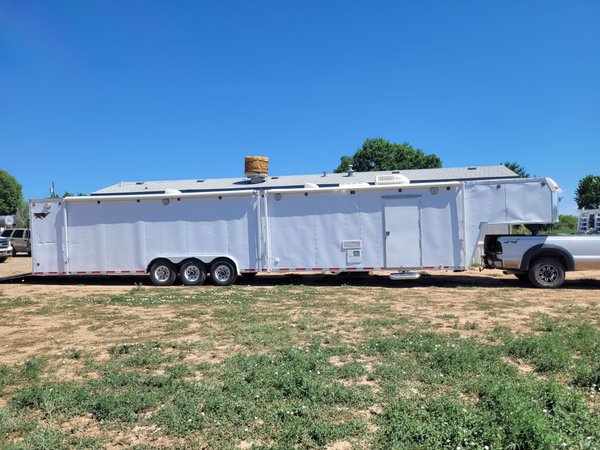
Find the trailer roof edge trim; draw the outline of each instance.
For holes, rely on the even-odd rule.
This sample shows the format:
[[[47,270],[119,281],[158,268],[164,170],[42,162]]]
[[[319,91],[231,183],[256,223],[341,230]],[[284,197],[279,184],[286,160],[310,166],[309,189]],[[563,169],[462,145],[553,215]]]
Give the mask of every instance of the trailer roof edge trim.
[[[270,194],[280,193],[278,194],[289,193],[317,192],[354,191],[376,191],[380,190],[413,189],[418,189],[436,187],[458,187],[463,186],[464,183],[459,181],[451,181],[449,182],[415,183],[405,184],[373,185],[366,186],[349,184],[345,185],[340,185],[335,187],[317,188],[304,188],[282,189],[270,189],[265,193]]]
[[[212,197],[216,197],[220,196],[224,197],[245,196],[251,196],[256,194],[257,190],[239,190],[237,191],[221,191],[209,192],[187,193],[163,193],[143,194],[143,193],[136,195],[132,194],[112,195],[100,195],[73,197],[66,197],[62,200],[66,202],[87,202],[110,201],[131,201],[139,199],[148,200],[161,200],[167,198],[191,198]]]

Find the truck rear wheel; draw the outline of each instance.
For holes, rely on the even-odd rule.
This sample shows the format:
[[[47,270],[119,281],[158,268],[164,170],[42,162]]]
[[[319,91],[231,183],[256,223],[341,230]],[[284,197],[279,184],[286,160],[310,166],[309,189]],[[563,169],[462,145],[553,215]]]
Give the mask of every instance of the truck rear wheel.
[[[150,276],[152,283],[158,286],[167,286],[171,285],[175,282],[177,274],[176,268],[170,261],[166,260],[159,260],[154,262],[150,268]]]
[[[215,285],[224,286],[231,285],[236,281],[237,277],[237,271],[235,265],[231,261],[223,259],[225,260],[218,260],[212,263],[210,273],[211,271],[211,277]]]
[[[554,257],[542,257],[534,261],[529,270],[529,279],[534,286],[540,288],[557,288],[561,286],[565,279],[565,270],[561,261]]]
[[[184,285],[191,286],[199,285],[203,284],[206,279],[207,270],[205,265],[201,262],[197,260],[191,260],[183,263],[179,271],[179,276],[181,281]]]

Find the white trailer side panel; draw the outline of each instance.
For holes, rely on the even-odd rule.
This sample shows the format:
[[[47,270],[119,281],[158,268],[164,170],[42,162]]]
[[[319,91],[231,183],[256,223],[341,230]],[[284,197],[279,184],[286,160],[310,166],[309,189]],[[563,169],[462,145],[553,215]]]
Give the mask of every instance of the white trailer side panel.
[[[373,189],[352,191],[351,188],[336,191],[280,192],[268,194],[270,254],[271,269],[277,271],[311,270],[368,270],[385,267],[391,268],[450,267],[462,267],[464,261],[462,248],[463,242],[462,200],[460,188],[453,187],[448,190],[443,187],[420,189],[412,187],[401,193],[396,189]],[[388,220],[393,217],[394,222],[387,230],[386,219],[386,209]]]
[[[42,200],[32,200],[30,203],[30,212],[32,259],[32,272],[38,274],[43,273],[55,275],[65,272],[66,262],[65,252],[66,248],[65,239],[65,228],[64,224],[65,216],[65,205],[63,201],[59,199],[46,199]]]
[[[33,253],[44,256],[39,272],[53,272],[78,274],[109,273],[145,273],[149,263],[158,257],[166,257],[177,263],[189,257],[196,257],[208,262],[218,256],[230,256],[241,270],[257,268],[257,233],[256,199],[250,192],[245,195],[233,196],[169,199],[168,204],[161,199],[136,199],[73,201],[62,202],[61,208],[66,207],[67,228],[59,219],[64,215],[59,213],[49,216],[58,220],[34,226]],[[57,242],[57,236],[68,236],[68,245],[63,245],[62,241]],[[47,247],[37,250],[39,245]]]

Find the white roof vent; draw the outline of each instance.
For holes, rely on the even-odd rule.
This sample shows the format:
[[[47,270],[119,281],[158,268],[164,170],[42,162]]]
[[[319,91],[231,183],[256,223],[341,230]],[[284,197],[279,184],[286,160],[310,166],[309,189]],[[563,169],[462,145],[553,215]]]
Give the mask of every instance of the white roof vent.
[[[319,189],[319,186],[317,184],[313,183],[306,183],[304,186],[304,188],[309,189]]]
[[[170,196],[180,195],[182,194],[181,191],[174,189],[165,189],[164,194]]]
[[[399,174],[387,174],[381,175],[376,176],[375,185],[400,185],[409,184],[410,180],[406,176]]]

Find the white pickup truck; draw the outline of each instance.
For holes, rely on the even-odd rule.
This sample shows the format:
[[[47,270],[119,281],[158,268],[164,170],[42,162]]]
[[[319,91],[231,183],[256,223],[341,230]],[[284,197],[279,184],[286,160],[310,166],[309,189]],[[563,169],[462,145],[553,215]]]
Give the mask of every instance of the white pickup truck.
[[[565,279],[565,271],[600,269],[600,235],[588,235],[548,236],[536,235],[532,236],[510,235],[487,235],[484,242],[484,264],[486,268],[504,269],[506,273],[513,273],[520,281],[528,281],[536,287],[543,288],[556,288],[561,286]]]
[[[10,255],[11,257],[13,250],[9,239],[2,237],[0,237],[0,263],[1,263],[7,260]]]

